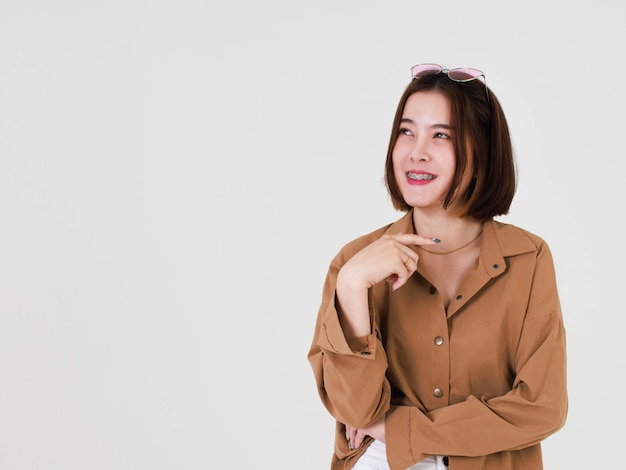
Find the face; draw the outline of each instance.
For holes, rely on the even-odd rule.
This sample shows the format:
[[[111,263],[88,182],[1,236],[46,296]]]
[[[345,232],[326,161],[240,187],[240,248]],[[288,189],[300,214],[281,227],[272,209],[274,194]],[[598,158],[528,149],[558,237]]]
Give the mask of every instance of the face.
[[[454,148],[455,131],[451,124],[450,102],[444,95],[433,91],[416,92],[408,98],[404,108],[397,140],[393,148],[392,155],[394,174],[400,190],[406,202],[415,208],[442,208],[443,200],[448,191],[456,169],[456,158]]]

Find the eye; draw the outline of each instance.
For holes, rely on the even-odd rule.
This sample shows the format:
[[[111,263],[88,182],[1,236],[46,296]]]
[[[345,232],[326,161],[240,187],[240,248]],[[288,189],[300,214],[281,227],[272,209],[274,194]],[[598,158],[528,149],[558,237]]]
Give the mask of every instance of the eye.
[[[409,129],[405,128],[400,128],[398,132],[399,136],[400,135],[412,136],[414,134]]]
[[[450,139],[451,137],[451,136],[442,132],[439,132],[435,133],[434,137],[438,139]]]

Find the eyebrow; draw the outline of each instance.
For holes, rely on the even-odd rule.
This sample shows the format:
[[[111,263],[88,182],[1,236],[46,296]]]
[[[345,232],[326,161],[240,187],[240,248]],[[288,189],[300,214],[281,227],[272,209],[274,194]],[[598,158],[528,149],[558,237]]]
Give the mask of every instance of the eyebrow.
[[[447,124],[443,124],[439,123],[437,124],[433,124],[427,127],[432,128],[442,128],[447,129],[454,130],[454,126]],[[408,118],[401,118],[400,123],[407,123],[414,124],[415,126],[415,122],[412,119]]]

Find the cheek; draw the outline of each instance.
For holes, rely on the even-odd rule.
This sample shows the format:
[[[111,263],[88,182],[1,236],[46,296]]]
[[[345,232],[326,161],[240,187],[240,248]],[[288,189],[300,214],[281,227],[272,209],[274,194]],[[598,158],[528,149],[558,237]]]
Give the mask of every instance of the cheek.
[[[407,146],[398,141],[394,146],[392,150],[392,160],[394,163],[394,167],[402,163],[407,153],[406,148]]]
[[[403,155],[401,153],[396,151],[395,147],[392,153],[393,172],[397,180],[399,177],[399,175],[401,175],[403,171],[403,159],[401,155]]]
[[[403,155],[409,152],[410,148],[410,143],[408,143],[406,138],[399,137],[394,145],[392,152],[393,155],[399,155],[397,156]]]

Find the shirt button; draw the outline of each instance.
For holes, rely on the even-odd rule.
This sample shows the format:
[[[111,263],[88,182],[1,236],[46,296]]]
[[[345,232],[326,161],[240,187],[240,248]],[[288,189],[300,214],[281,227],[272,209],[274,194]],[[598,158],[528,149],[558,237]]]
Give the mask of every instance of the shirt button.
[[[492,267],[494,270],[498,270],[500,266],[498,265],[500,264],[493,264]]]
[[[456,298],[457,301],[461,301],[463,298],[463,296],[461,295],[457,295]]]
[[[435,388],[433,391],[433,395],[437,398],[439,398],[443,397],[443,390],[439,388]]]
[[[362,351],[360,354],[364,356],[367,356],[372,354],[368,351]]]
[[[436,293],[436,289],[435,287],[431,285],[430,290],[429,288],[429,292],[432,296],[433,295]]]
[[[444,340],[442,336],[436,336],[434,339],[434,344],[438,346],[441,346],[444,342]]]

